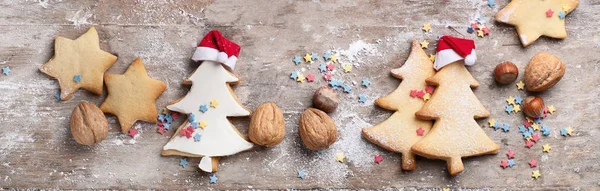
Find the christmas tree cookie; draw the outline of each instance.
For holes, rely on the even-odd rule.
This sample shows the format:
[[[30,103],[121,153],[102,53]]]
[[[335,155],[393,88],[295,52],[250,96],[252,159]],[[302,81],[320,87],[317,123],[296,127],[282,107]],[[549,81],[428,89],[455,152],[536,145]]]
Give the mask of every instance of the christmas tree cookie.
[[[213,172],[217,170],[217,157],[232,155],[242,151],[251,149],[253,145],[228,121],[227,117],[244,116],[250,115],[250,111],[241,105],[229,86],[240,81],[237,77],[227,70],[234,68],[240,49],[238,45],[226,39],[217,31],[212,31],[201,41],[193,58],[196,61],[203,61],[193,74],[183,82],[192,82],[191,90],[186,96],[166,108],[170,110],[189,114],[187,121],[179,127],[176,133],[164,147],[162,152],[162,156],[177,155],[191,157],[202,157],[199,166],[202,171]]]
[[[375,104],[385,109],[395,111],[393,115],[383,122],[373,127],[362,129],[362,134],[367,140],[392,152],[402,153],[402,170],[414,170],[416,166],[415,157],[411,150],[411,146],[423,138],[423,135],[429,132],[433,122],[426,120],[421,120],[415,117],[415,112],[419,110],[425,102],[424,100],[416,97],[411,97],[411,92],[418,91],[424,91],[426,88],[425,80],[435,74],[432,61],[428,57],[416,40],[413,40],[412,49],[408,58],[402,67],[391,70],[392,75],[402,81],[396,90],[387,96],[376,100]]]

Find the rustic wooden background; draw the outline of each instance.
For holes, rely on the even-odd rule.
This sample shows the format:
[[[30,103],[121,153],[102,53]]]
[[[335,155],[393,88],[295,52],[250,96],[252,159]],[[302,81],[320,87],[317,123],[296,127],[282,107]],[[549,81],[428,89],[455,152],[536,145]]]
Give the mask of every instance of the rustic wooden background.
[[[0,188],[117,189],[289,189],[331,188],[368,189],[399,188],[417,189],[462,188],[505,190],[565,190],[600,190],[600,121],[599,97],[600,93],[600,36],[598,32],[600,16],[600,0],[582,0],[576,10],[567,16],[568,39],[562,40],[543,38],[526,48],[521,47],[514,28],[490,20],[509,0],[496,0],[497,6],[490,9],[483,0],[395,1],[374,0],[250,1],[237,0],[207,1],[184,0],[178,1],[114,1],[0,0],[0,67],[10,66],[12,73],[0,77]],[[56,35],[74,39],[94,25],[100,36],[101,48],[118,56],[118,60],[107,73],[122,73],[137,56],[143,58],[150,76],[166,82],[169,87],[156,102],[160,110],[169,102],[185,95],[189,88],[179,83],[198,65],[190,60],[196,44],[209,30],[218,29],[243,48],[235,73],[243,80],[234,90],[240,101],[251,110],[268,101],[275,101],[285,111],[287,135],[283,143],[273,148],[256,147],[252,150],[221,159],[218,184],[209,184],[208,174],[199,171],[196,166],[200,159],[189,159],[190,163],[185,169],[179,166],[179,157],[160,157],[160,150],[175,130],[163,135],[156,133],[156,124],[137,122],[141,135],[134,139],[120,133],[115,117],[109,116],[109,138],[94,147],[78,145],[71,136],[68,127],[70,112],[80,101],[90,101],[99,105],[107,95],[96,96],[80,89],[70,101],[59,102],[53,97],[59,88],[56,82],[37,70],[53,55],[53,40]],[[380,123],[393,113],[373,106],[373,100],[394,90],[400,82],[389,75],[389,71],[402,65],[408,54],[411,39],[434,41],[441,33],[475,39],[478,49],[478,64],[469,68],[472,74],[482,85],[474,92],[497,120],[511,125],[511,131],[506,133],[488,128],[486,119],[478,121],[489,136],[501,146],[500,154],[464,159],[465,171],[454,177],[447,176],[445,162],[418,158],[418,168],[411,172],[401,172],[399,154],[390,153],[369,143],[360,136],[360,128]],[[552,129],[552,135],[544,138],[530,150],[526,148],[516,125],[523,122],[522,114],[506,115],[504,99],[511,95],[528,95],[523,91],[517,91],[515,85],[501,86],[494,83],[491,73],[496,63],[512,60],[523,71],[529,59],[540,51],[548,51],[558,56],[567,66],[566,74],[556,87],[540,95],[558,110],[542,122]],[[340,133],[338,141],[329,149],[317,152],[309,151],[303,147],[297,132],[297,121],[303,109],[310,106],[312,92],[325,83],[317,71],[318,63],[294,65],[291,61],[293,56],[315,51],[321,55],[327,50],[338,51],[343,62],[356,65],[351,73],[336,72],[335,77],[355,84],[350,94],[341,93],[342,103],[332,116]],[[478,17],[487,18],[491,34],[482,39],[466,32],[466,27]],[[313,83],[297,83],[288,78],[292,71],[317,74],[318,80]],[[503,169],[498,166],[509,148],[516,152],[516,167]],[[231,119],[241,132],[245,133],[250,118]],[[575,128],[573,136],[561,137],[558,130],[568,126]],[[359,81],[366,77],[370,78],[374,85],[367,88],[361,87]],[[539,160],[539,168],[531,169],[526,163],[533,157]],[[296,178],[298,169],[305,169],[309,175],[304,180]],[[336,153],[344,153],[348,160],[344,163],[335,162]],[[543,177],[534,181],[530,176],[534,169],[539,169]],[[432,23],[432,32],[426,33],[420,30],[423,23]],[[541,145],[548,143],[553,147],[551,153],[542,153]],[[379,153],[385,158],[381,164],[373,164],[373,157]],[[362,105],[356,100],[359,95],[368,95],[368,102]],[[434,43],[426,52],[434,53]]]

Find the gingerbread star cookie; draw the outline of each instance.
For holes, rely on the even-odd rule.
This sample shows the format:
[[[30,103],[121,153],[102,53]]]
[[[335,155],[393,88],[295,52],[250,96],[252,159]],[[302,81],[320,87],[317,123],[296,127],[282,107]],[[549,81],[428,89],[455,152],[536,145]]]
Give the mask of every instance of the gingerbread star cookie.
[[[55,54],[48,62],[40,67],[40,71],[48,75],[57,79],[60,86],[60,100],[68,100],[74,92],[81,88],[88,90],[95,94],[101,95],[103,87],[103,75],[106,70],[112,66],[117,57],[107,52],[101,50],[99,46],[99,37],[94,27],[91,27],[88,31],[75,40],[59,37],[55,37]]]
[[[512,0],[507,6],[496,14],[496,19],[497,21],[515,26],[519,35],[519,38],[523,46],[527,46],[536,40],[542,35],[554,38],[563,39],[567,37],[565,26],[565,17],[578,6],[579,2],[578,0]]]
[[[123,75],[111,74],[105,74],[104,76],[106,83],[108,94],[106,99],[100,108],[103,112],[116,115],[119,121],[123,133],[126,133],[134,123],[138,120],[154,123],[156,123],[158,114],[155,101],[162,93],[167,88],[164,82],[153,79],[148,76],[141,59],[137,58],[129,67]]]

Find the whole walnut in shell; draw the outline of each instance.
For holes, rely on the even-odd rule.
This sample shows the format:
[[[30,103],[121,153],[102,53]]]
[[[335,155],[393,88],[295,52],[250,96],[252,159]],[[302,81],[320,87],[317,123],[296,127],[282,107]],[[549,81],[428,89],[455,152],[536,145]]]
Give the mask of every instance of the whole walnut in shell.
[[[248,131],[249,139],[254,143],[263,146],[271,147],[276,145],[282,142],[285,134],[285,123],[283,113],[281,109],[273,102],[269,102],[259,106],[255,111],[251,119]]]
[[[541,92],[553,87],[556,83],[560,81],[564,74],[566,68],[565,64],[561,61],[555,56],[549,53],[545,52],[540,52],[535,56],[531,59],[525,70],[525,81],[526,87],[528,91],[537,92]]]
[[[106,138],[108,133],[108,123],[106,118],[103,112],[95,105],[91,103],[87,102],[83,102],[76,106],[71,114],[70,125],[71,133],[76,141],[81,144],[86,145],[92,145],[100,142]]]
[[[302,114],[300,118],[299,125],[299,130],[300,136],[304,144],[308,149],[313,150],[319,150],[327,148],[336,141],[337,137],[337,130],[333,121],[326,113],[318,109],[312,108],[307,108]]]

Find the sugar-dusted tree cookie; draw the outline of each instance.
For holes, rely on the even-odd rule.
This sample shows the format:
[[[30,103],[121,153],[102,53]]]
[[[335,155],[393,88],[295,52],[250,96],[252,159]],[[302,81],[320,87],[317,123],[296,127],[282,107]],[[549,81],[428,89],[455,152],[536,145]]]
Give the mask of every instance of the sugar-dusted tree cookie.
[[[527,46],[535,41],[542,35],[554,38],[563,39],[567,37],[567,33],[565,27],[565,19],[566,15],[573,11],[579,4],[579,0],[512,0],[508,5],[496,14],[496,19],[497,21],[515,26],[519,35],[519,38],[523,46]]]
[[[240,49],[238,45],[226,39],[217,31],[211,31],[203,39],[193,57],[194,61],[203,61],[192,75],[184,80],[185,84],[191,81],[192,85],[188,95],[166,107],[173,111],[189,114],[187,121],[180,127],[167,144],[163,147],[162,156],[177,155],[192,157],[202,157],[199,166],[202,171],[213,172],[217,170],[217,157],[232,155],[242,151],[251,149],[253,145],[228,121],[227,116],[249,116],[251,112],[240,104],[229,85],[236,83],[240,80],[225,68],[233,69],[235,65]]]
[[[402,170],[415,170],[416,164],[414,155],[410,150],[413,144],[423,138],[423,135],[429,132],[433,122],[426,120],[421,120],[415,117],[415,112],[419,110],[425,102],[424,100],[416,97],[411,97],[411,92],[418,91],[425,91],[426,87],[425,80],[435,74],[432,61],[427,56],[416,40],[413,40],[412,49],[409,56],[404,65],[391,71],[392,75],[402,81],[396,90],[384,97],[376,100],[375,104],[385,109],[395,111],[393,115],[383,122],[373,127],[362,129],[362,135],[371,142],[388,150],[394,152],[402,153]],[[419,129],[424,133],[418,134]]]

